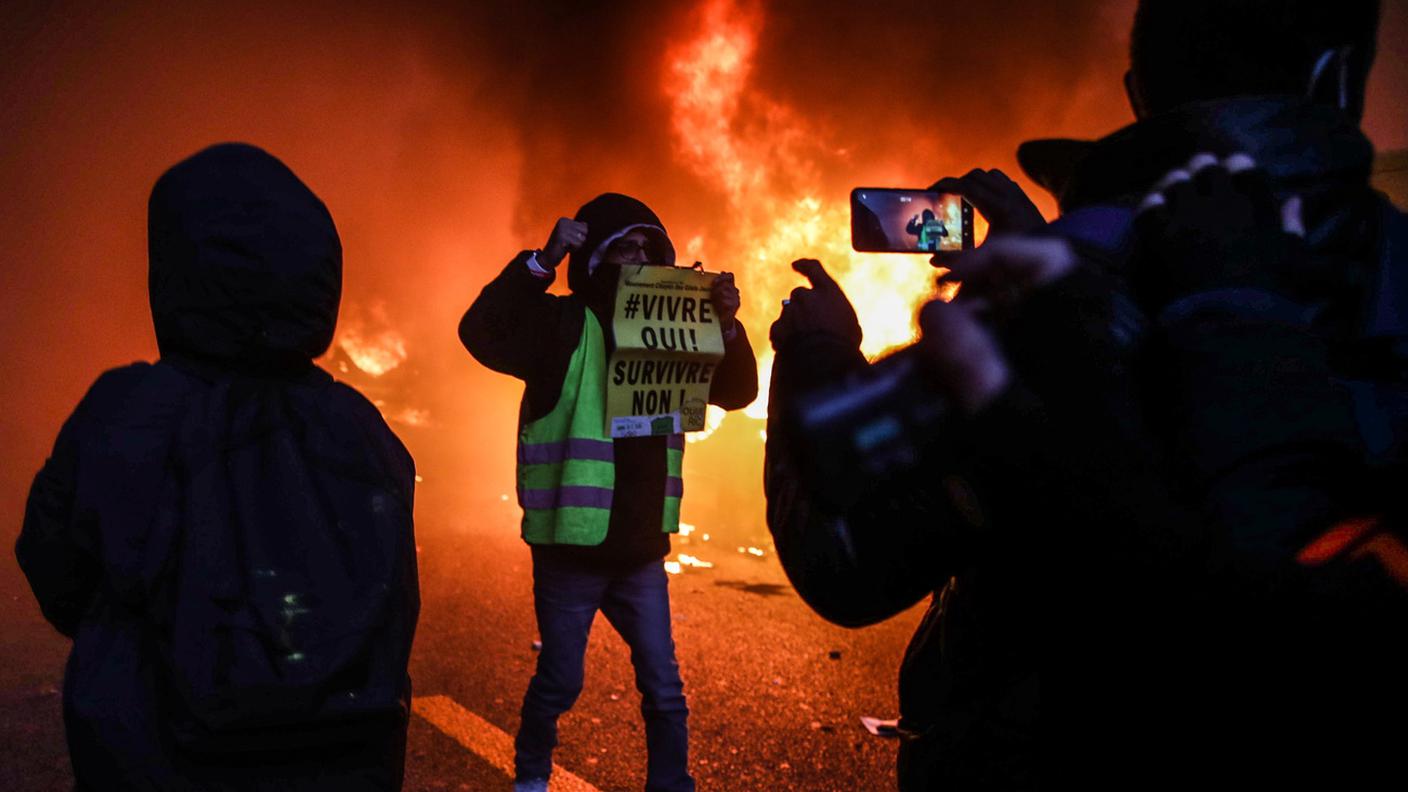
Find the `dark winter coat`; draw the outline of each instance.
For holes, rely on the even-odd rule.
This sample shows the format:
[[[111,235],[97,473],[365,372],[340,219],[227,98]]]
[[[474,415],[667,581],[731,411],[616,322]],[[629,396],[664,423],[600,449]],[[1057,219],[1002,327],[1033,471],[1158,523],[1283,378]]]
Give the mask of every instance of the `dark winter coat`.
[[[1099,695],[1091,678],[1125,677],[1131,654],[1146,654],[1157,637],[1129,628],[1114,642],[1105,627],[1128,616],[1125,605],[1184,572],[1177,562],[1197,540],[1177,531],[1177,504],[1168,503],[1157,457],[1125,440],[1148,434],[1129,386],[1127,351],[1108,339],[1114,307],[1100,278],[1075,275],[1029,299],[1019,322],[1004,331],[1007,348],[1023,350],[1013,363],[1019,379],[993,403],[972,418],[952,421],[912,473],[887,482],[842,513],[830,512],[808,493],[798,464],[798,445],[781,416],[809,389],[865,363],[859,351],[834,336],[794,338],[778,351],[772,377],[765,477],[769,523],[783,567],[802,598],[821,615],[842,625],[861,626],[888,618],[928,597],[934,597],[904,659],[900,683],[902,789],[1029,789],[1043,786],[1070,768],[1105,759],[1112,723],[1125,716],[1124,707],[1150,705]]]
[[[411,457],[368,400],[311,364],[331,343],[340,297],[342,248],[327,208],[281,162],[251,146],[228,144],[207,149],[167,171],[153,190],[149,209],[150,295],[161,360],[113,369],[98,378],[65,424],[30,493],[16,554],[46,617],[74,642],[64,680],[64,710],[73,770],[80,790],[400,789],[410,690],[404,671],[419,605],[410,513],[414,473]],[[398,671],[406,710],[400,722],[348,737],[350,742],[300,750],[196,756],[179,749],[172,730],[177,685],[158,646],[162,624],[196,603],[175,601],[175,592],[200,591],[205,582],[186,580],[179,562],[190,550],[191,515],[216,506],[188,487],[212,465],[223,465],[230,449],[272,434],[298,438],[275,463],[307,477],[289,504],[313,503],[327,482],[351,480],[391,514],[398,536],[346,536],[344,541],[392,548],[383,637]],[[242,484],[236,467],[213,478],[229,485],[221,500],[231,509],[277,511],[278,492]],[[329,519],[342,506],[329,503],[307,522]],[[370,522],[354,517],[344,522],[349,535]]]
[[[1163,431],[1176,477],[1207,521],[1207,611],[1198,617],[1202,642],[1215,651],[1188,669],[1204,690],[1187,692],[1218,714],[1199,727],[1208,763],[1269,786],[1324,780],[1348,788],[1382,770],[1408,733],[1398,716],[1408,705],[1408,597],[1373,557],[1345,558],[1324,568],[1302,564],[1300,551],[1336,524],[1371,516],[1395,523],[1403,536],[1403,481],[1408,472],[1408,391],[1404,384],[1408,257],[1401,230],[1406,220],[1369,186],[1374,149],[1355,123],[1337,110],[1288,97],[1253,97],[1195,104],[1128,128],[1095,143],[1034,142],[1022,147],[1021,161],[1059,198],[1063,212],[1135,201],[1148,184],[1198,151],[1248,153],[1264,169],[1278,198],[1303,197],[1309,252],[1307,260],[1257,260],[1267,275],[1250,284],[1259,295],[1221,305],[1212,289],[1179,303],[1146,305],[1154,330],[1143,367],[1148,371],[1146,403]],[[1378,330],[1369,325],[1377,303],[1389,306]],[[1129,263],[1132,282],[1142,278],[1138,256]]]
[[[599,259],[610,242],[632,227],[648,228],[654,246],[652,261],[673,264],[674,252],[656,215],[640,202],[626,196],[606,194],[583,206],[576,218],[588,225],[588,239],[569,259],[569,296],[547,294],[553,279],[534,276],[526,264],[530,251],[521,252],[479,295],[460,321],[459,338],[469,352],[486,367],[525,381],[525,390],[519,417],[520,426],[548,414],[556,404],[573,353],[578,346],[587,309],[593,311],[607,334],[607,357],[613,347],[610,334],[616,276],[603,268],[589,274],[589,261]],[[660,530],[666,488],[665,437],[616,438],[615,442],[615,488],[607,536],[600,546],[534,546],[534,553],[550,553],[595,566],[627,567],[663,557],[669,553],[669,536]],[[725,343],[725,355],[712,378],[709,402],[727,409],[742,409],[755,399],[758,386],[756,361],[742,323],[736,323],[736,335]]]
[[[1243,591],[1229,590],[1226,581],[1247,567],[1226,560],[1278,550],[1283,569],[1301,543],[1345,511],[1347,493],[1361,472],[1359,432],[1340,392],[1328,387],[1325,347],[1296,332],[1243,332],[1231,326],[1181,325],[1164,339],[1178,356],[1135,360],[1111,344],[1112,292],[1127,292],[1130,273],[1089,261],[1086,286],[1065,284],[1066,298],[1023,308],[1031,333],[1009,332],[1005,341],[1020,381],[972,422],[954,428],[952,440],[910,480],[897,481],[840,515],[820,512],[799,485],[784,432],[770,426],[767,465],[769,520],[784,567],[804,598],[826,618],[850,625],[876,622],[940,590],[909,649],[900,682],[902,722],[917,733],[901,746],[901,783],[905,789],[1032,787],[1072,778],[1086,786],[1147,787],[1198,779],[1211,768],[1268,778],[1331,746],[1310,746],[1326,729],[1295,735],[1306,688],[1286,683],[1335,651],[1335,643],[1289,647],[1284,629],[1262,631]],[[1288,99],[1242,99],[1191,106],[1132,126],[1102,141],[1028,144],[1020,156],[1030,172],[1060,198],[1063,213],[1094,205],[1131,206],[1166,172],[1199,151],[1248,151],[1267,169],[1278,191],[1305,194],[1312,247],[1340,266],[1317,286],[1345,307],[1371,278],[1379,205],[1367,185],[1372,150],[1360,132],[1336,113]],[[832,340],[814,339],[777,354],[770,410],[783,410],[808,378],[864,361]],[[1145,376],[1151,369],[1163,376],[1153,405]],[[1270,653],[1251,646],[1270,632],[1281,636]]]

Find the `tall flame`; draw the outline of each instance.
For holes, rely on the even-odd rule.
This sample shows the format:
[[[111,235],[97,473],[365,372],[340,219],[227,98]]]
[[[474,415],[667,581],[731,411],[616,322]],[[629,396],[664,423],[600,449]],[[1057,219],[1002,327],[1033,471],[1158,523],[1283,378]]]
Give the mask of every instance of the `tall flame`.
[[[685,251],[701,257],[710,250],[745,270],[739,281],[746,307],[740,314],[755,339],[763,339],[783,300],[801,281],[787,265],[797,258],[819,258],[846,292],[855,307],[864,332],[863,352],[872,357],[912,341],[916,335],[915,312],[918,305],[936,295],[934,273],[924,257],[863,254],[851,250],[848,196],[831,194],[822,185],[822,167],[846,165],[844,151],[832,146],[791,107],[770,98],[750,86],[751,70],[763,19],[759,9],[730,0],[708,0],[699,9],[698,33],[671,52],[664,89],[672,104],[672,118],[677,154],[697,175],[718,189],[726,199],[732,231],[725,240],[691,239]],[[767,388],[773,357],[770,348],[760,356],[760,397],[745,412],[754,418],[765,418]],[[894,183],[909,181],[897,172]]]

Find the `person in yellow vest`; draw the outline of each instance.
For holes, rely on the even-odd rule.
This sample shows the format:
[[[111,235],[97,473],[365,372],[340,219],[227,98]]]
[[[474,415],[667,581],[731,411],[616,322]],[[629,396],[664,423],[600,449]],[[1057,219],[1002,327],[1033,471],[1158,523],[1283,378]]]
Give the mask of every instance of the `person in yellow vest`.
[[[605,432],[605,372],[612,345],[611,316],[620,267],[639,263],[673,267],[676,252],[659,218],[642,201],[609,192],[586,203],[573,218],[560,218],[542,250],[522,251],[481,293],[463,317],[458,331],[465,347],[482,365],[525,381],[518,440],[518,498],[523,510],[522,535],[532,552],[535,608],[542,649],[524,701],[515,746],[515,790],[546,790],[559,717],[573,705],[582,688],[588,632],[599,610],[630,646],[647,736],[647,791],[676,792],[695,789],[687,767],[687,709],[672,639],[666,574],[662,563],[679,524],[684,435],[611,439]],[[724,336],[726,353],[711,381],[710,402],[727,409],[739,409],[754,401],[758,389],[755,357],[744,329],[736,320],[741,298],[730,273],[717,277],[711,294]],[[547,294],[558,265],[570,253],[567,297]]]

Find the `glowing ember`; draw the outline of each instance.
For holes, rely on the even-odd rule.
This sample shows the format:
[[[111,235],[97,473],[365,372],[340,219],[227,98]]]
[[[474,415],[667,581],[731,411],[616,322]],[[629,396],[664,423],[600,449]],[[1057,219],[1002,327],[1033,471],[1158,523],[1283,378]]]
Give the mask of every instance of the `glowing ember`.
[[[713,0],[703,7],[697,35],[673,51],[664,89],[672,104],[672,119],[678,153],[697,175],[724,192],[732,227],[729,238],[712,242],[702,237],[692,238],[686,248],[704,261],[712,248],[716,260],[746,265],[746,276],[739,280],[746,304],[741,316],[755,339],[765,339],[767,327],[780,311],[780,302],[800,280],[786,265],[797,257],[820,258],[851,298],[865,332],[863,351],[871,357],[912,341],[916,334],[915,309],[935,294],[932,269],[924,256],[858,254],[850,248],[849,197],[824,189],[820,171],[824,164],[844,165],[841,153],[805,122],[799,113],[750,87],[749,74],[763,21],[760,13],[727,0]],[[760,395],[746,413],[753,418],[765,418],[767,386],[773,355],[767,350],[760,358]],[[896,172],[883,181],[903,186],[915,181],[915,174]]]
[[[668,560],[664,562],[665,570],[671,574],[680,574],[684,568],[711,569],[715,566],[712,562],[708,562],[689,554],[681,553],[676,556],[676,560]]]

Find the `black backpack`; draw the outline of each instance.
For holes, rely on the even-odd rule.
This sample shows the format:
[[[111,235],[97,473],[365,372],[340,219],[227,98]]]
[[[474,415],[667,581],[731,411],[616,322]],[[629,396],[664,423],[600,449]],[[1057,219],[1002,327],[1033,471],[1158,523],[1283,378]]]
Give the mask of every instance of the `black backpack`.
[[[201,377],[173,442],[173,475],[158,535],[170,538],[166,567],[152,596],[152,639],[162,666],[161,708],[177,746],[189,753],[205,755],[275,752],[385,740],[389,733],[406,728],[410,690],[406,670],[418,607],[411,501],[411,460],[368,402],[318,369],[296,384],[236,376]],[[192,373],[162,362],[169,375],[192,379]]]

